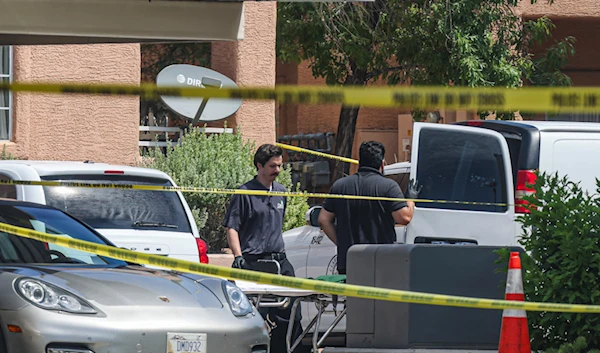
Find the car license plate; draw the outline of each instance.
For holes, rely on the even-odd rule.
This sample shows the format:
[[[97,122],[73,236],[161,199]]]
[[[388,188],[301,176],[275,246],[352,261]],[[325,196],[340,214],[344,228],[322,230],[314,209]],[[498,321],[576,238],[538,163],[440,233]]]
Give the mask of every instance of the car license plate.
[[[207,334],[203,333],[167,333],[167,353],[207,353]]]

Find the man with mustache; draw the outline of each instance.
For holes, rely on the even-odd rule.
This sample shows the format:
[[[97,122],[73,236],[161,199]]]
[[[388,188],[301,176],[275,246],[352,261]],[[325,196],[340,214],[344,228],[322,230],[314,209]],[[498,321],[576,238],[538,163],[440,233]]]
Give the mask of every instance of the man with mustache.
[[[275,261],[279,264],[280,274],[295,277],[295,270],[286,257],[282,232],[283,222],[288,199],[283,196],[242,195],[234,194],[227,209],[223,225],[226,229],[228,242],[234,256],[233,268],[245,269],[266,272],[273,272],[273,263],[265,263],[264,260]],[[259,147],[254,156],[254,164],[257,169],[257,175],[238,189],[251,190],[285,192],[286,188],[275,180],[279,174],[283,161],[281,148],[271,144],[264,144]],[[286,353],[285,339],[291,310],[291,305],[286,309],[259,309],[263,317],[274,327],[271,332],[271,353]],[[300,311],[296,317],[295,330],[292,340],[299,336],[302,330],[300,322],[301,318]],[[295,352],[301,351],[304,347],[300,344]]]

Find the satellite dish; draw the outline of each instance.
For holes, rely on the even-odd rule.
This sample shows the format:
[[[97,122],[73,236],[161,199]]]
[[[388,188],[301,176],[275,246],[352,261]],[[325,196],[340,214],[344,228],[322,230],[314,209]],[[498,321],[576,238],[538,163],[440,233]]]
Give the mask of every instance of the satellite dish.
[[[193,119],[193,125],[199,121],[215,121],[227,118],[235,113],[240,107],[242,103],[242,99],[220,98],[179,97],[172,96],[161,96],[162,101],[170,108],[174,111],[188,118]],[[157,76],[156,82],[158,87],[191,87],[214,88],[236,88],[238,87],[234,81],[222,74],[210,69],[197,66],[182,64],[175,64],[164,68]]]

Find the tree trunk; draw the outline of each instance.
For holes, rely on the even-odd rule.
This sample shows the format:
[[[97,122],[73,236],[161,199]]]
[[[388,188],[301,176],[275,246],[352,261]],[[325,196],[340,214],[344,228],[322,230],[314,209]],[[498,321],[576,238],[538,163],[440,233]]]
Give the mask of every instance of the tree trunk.
[[[344,106],[343,104],[340,113],[335,143],[335,155],[348,158],[352,158],[352,152],[357,120],[360,106]],[[331,160],[330,166],[332,183],[336,180],[349,174],[350,170],[350,163],[335,160]],[[367,80],[366,79],[367,73],[363,71],[358,70],[346,80],[346,85],[357,85],[364,86]]]
[[[351,158],[357,120],[360,107],[358,106],[352,107],[346,106],[342,106],[339,118],[338,128],[335,143],[335,155],[343,157]],[[332,176],[332,182],[349,174],[350,168],[350,163],[336,160],[332,160],[333,167],[330,169],[333,171]]]

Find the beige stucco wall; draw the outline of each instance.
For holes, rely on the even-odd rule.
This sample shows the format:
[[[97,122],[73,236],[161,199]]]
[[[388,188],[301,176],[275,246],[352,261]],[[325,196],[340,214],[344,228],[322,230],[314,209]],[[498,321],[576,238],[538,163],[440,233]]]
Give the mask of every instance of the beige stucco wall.
[[[244,39],[238,42],[213,42],[211,53],[211,68],[230,77],[241,87],[250,87],[254,86],[271,87],[275,86],[276,64],[275,42],[276,34],[276,2],[244,2]],[[227,120],[228,127],[241,127],[244,137],[256,141],[257,146],[263,143],[274,143],[276,134],[275,115],[275,104],[274,100],[262,101],[245,100],[236,114]],[[209,124],[209,126],[222,126],[223,121]]]
[[[7,150],[23,158],[49,160],[90,160],[110,163],[133,164],[138,156],[139,96],[117,97],[82,95],[67,95],[24,93],[16,93],[14,97],[13,129],[14,137],[12,142],[7,144]],[[105,45],[93,45],[41,46],[19,46],[14,48],[14,81],[19,82],[63,82],[140,84],[140,44],[127,44]]]

